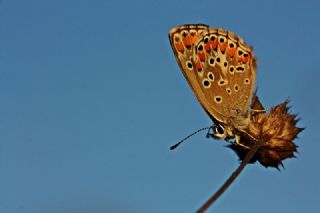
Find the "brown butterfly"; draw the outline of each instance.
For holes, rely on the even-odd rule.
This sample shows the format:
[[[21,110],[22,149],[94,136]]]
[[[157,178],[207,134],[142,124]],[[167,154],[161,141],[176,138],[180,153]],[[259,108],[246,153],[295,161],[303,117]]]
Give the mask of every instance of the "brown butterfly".
[[[297,146],[292,142],[303,129],[296,127],[297,120],[295,115],[289,114],[286,101],[274,107],[267,113],[257,97],[254,93],[256,74],[256,61],[252,49],[240,37],[229,31],[217,28],[213,28],[202,24],[196,24],[194,25],[184,25],[173,28],[169,34],[170,42],[176,58],[183,73],[198,100],[214,123],[210,128],[213,130],[213,134],[209,134],[216,138],[228,140],[234,138],[236,143],[231,143],[229,147],[234,150],[242,161],[240,165],[217,191],[214,195],[209,198],[197,212],[203,212],[225,191],[241,172],[247,163],[258,161],[264,166],[279,167],[284,159],[293,157]],[[198,132],[209,128],[202,128],[170,148],[173,149],[178,146],[181,142]]]
[[[236,137],[236,143],[240,141],[239,137],[246,129],[250,120],[249,115],[249,110],[255,85],[256,73],[256,61],[251,48],[238,36],[231,32],[218,28],[214,28],[201,24],[184,25],[173,28],[169,34],[170,42],[176,58],[183,73],[198,100],[215,124],[212,127],[213,132],[212,136],[216,138],[230,140],[228,139]]]

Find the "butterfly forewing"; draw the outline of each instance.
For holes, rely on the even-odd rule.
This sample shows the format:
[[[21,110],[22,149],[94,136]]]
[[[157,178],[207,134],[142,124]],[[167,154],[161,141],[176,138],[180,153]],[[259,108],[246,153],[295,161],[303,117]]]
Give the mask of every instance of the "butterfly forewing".
[[[201,24],[195,25],[183,25],[172,29],[169,34],[169,37],[171,45],[178,63],[184,75],[200,103],[206,110],[210,110],[210,102],[206,101],[202,88],[202,84],[199,84],[199,78],[197,73],[197,69],[202,69],[201,64],[195,63],[194,54],[196,45],[200,39],[202,39],[204,34],[209,32],[209,26]],[[208,112],[210,116],[213,114],[217,115],[218,112]],[[216,118],[218,121],[223,122],[217,118]]]
[[[244,43],[242,39],[231,32],[216,28],[210,28],[205,25],[185,25],[175,28],[170,31],[170,38],[171,44],[182,71],[189,83],[199,101],[209,114],[216,120],[220,122],[236,128],[244,128],[248,115],[248,109],[250,104],[255,83],[256,69],[256,63],[251,48]],[[189,39],[192,42],[185,42]],[[193,29],[197,32],[195,35]]]

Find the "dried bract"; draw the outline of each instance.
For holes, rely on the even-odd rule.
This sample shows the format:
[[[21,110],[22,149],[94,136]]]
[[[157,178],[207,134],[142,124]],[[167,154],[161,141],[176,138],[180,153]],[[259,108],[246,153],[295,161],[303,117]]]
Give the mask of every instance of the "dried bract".
[[[258,97],[254,95],[251,107],[250,121],[246,131],[240,134],[240,144],[232,143],[229,147],[234,150],[241,160],[243,160],[249,150],[255,142],[263,140],[263,144],[252,159],[250,163],[258,161],[265,167],[274,167],[278,169],[280,164],[283,167],[282,161],[286,159],[295,157],[295,152],[297,152],[297,146],[293,141],[304,128],[300,128],[296,126],[298,120],[296,115],[288,112],[289,109],[287,100],[280,104],[270,109],[268,113],[265,110]]]

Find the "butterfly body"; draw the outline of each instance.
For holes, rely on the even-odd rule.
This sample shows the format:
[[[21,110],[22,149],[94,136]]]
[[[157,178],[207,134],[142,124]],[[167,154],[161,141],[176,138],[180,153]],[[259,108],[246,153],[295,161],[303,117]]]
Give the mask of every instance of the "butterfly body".
[[[227,138],[234,137],[239,132],[244,132],[250,120],[249,115],[249,110],[255,85],[256,71],[256,61],[251,48],[238,36],[231,32],[218,28],[214,28],[201,24],[184,25],[173,28],[169,34],[170,42],[176,58],[183,73],[198,100],[217,127],[221,127],[223,131],[216,129],[215,134],[218,138]]]

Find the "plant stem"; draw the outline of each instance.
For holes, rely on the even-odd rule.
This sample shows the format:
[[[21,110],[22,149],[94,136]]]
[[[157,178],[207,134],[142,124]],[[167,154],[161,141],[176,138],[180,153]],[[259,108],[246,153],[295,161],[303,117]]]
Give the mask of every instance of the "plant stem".
[[[206,211],[224,192],[232,183],[237,177],[245,167],[250,161],[260,147],[262,146],[263,142],[264,141],[258,140],[251,148],[244,159],[238,167],[232,174],[218,190],[197,210],[197,213],[202,213]]]

